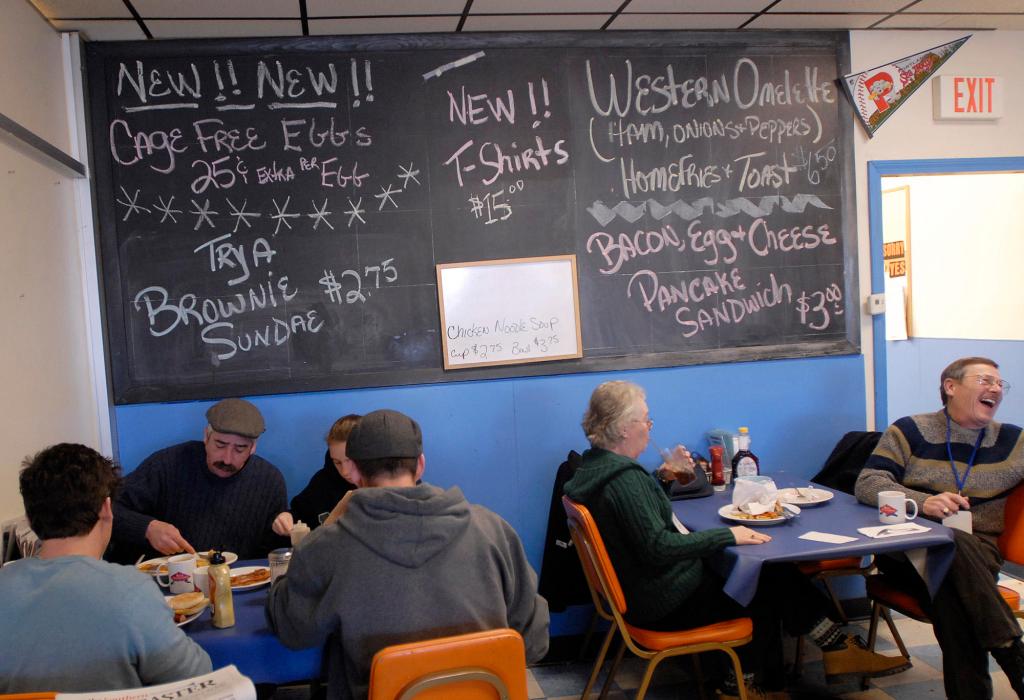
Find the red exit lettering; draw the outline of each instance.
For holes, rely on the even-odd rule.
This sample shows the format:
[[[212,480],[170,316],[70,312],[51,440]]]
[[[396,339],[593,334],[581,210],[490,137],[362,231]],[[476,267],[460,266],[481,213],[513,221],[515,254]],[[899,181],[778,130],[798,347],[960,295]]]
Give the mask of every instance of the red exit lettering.
[[[954,112],[961,113],[989,113],[993,111],[993,86],[996,78],[990,77],[979,78],[963,77],[955,77],[953,81],[954,85],[953,95],[954,103]]]

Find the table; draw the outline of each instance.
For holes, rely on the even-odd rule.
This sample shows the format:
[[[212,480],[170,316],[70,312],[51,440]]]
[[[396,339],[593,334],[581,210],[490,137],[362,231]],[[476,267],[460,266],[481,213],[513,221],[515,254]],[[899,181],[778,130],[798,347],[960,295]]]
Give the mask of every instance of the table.
[[[267,626],[264,611],[269,585],[245,591],[234,592],[233,597],[236,623],[233,627],[221,629],[212,626],[212,611],[210,607],[195,620],[183,627],[183,631],[209,654],[214,670],[233,663],[241,673],[256,683],[284,684],[318,678],[321,674],[322,648],[318,647],[296,651],[286,648]],[[267,566],[266,560],[239,561],[237,566]]]
[[[927,519],[918,519],[921,524],[931,528],[930,532],[882,539],[869,538],[856,531],[860,527],[879,526],[877,510],[858,502],[854,496],[828,488],[835,494],[832,500],[819,506],[802,508],[799,516],[779,525],[754,527],[772,536],[772,541],[764,545],[731,546],[711,558],[711,563],[726,579],[724,591],[742,605],[747,605],[754,595],[762,566],[767,562],[785,562],[808,561],[916,550],[924,550],[924,577],[930,593],[934,594],[951,564],[955,548],[951,529]],[[687,528],[695,531],[743,524],[725,520],[718,515],[718,510],[731,502],[731,487],[706,498],[674,501],[672,507],[677,517]],[[800,535],[810,531],[857,537],[855,541],[843,544],[832,544],[799,539]],[[771,474],[779,487],[806,485],[807,480],[799,480],[784,474]]]

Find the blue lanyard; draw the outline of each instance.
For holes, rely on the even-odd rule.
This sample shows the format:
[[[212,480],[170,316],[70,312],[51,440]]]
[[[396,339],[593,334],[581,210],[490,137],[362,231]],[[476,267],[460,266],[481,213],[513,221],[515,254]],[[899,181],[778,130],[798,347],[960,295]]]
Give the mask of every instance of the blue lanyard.
[[[985,435],[985,428],[981,429],[975,443],[964,474],[961,480],[952,454],[951,443],[951,420],[946,410],[947,429],[946,436],[946,443],[947,451],[957,490],[958,496],[962,492],[971,471],[974,465],[978,449]]]

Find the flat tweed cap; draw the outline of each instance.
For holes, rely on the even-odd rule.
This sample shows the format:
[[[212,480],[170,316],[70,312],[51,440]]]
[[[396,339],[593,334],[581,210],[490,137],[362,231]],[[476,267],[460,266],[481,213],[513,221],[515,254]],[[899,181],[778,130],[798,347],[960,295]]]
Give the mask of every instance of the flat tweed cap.
[[[366,414],[350,434],[346,446],[346,455],[354,461],[387,458],[415,458],[422,454],[422,433],[417,421],[395,410],[382,409]]]
[[[257,407],[251,403],[242,399],[234,398],[229,398],[220,401],[211,407],[206,413],[206,417],[211,428],[218,432],[232,434],[255,439],[265,432],[265,423],[263,417]]]

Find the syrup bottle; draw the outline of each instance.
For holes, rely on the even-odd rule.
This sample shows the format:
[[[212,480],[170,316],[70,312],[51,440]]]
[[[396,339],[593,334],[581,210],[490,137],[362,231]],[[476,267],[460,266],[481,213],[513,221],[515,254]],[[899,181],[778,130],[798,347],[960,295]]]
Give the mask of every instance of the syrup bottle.
[[[748,427],[742,426],[739,430],[738,443],[739,441],[739,450],[734,456],[732,461],[733,475],[734,478],[739,478],[759,475],[759,460],[750,450],[750,437]]]

